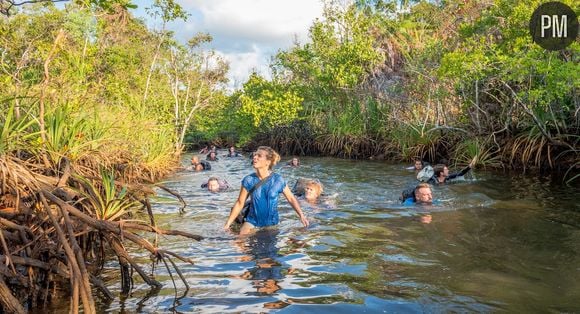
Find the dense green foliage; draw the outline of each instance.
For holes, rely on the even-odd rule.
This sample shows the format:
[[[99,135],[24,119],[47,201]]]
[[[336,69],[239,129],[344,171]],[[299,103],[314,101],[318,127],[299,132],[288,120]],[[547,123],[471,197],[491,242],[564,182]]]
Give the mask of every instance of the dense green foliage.
[[[203,49],[202,45],[211,40],[211,36],[201,34],[194,36],[186,47],[172,40],[172,34],[162,29],[158,32],[147,29],[142,21],[133,18],[126,8],[112,2],[108,6],[97,4],[98,8],[69,4],[65,10],[59,10],[47,3],[22,7],[21,12],[0,20],[0,50],[2,54],[0,77],[0,109],[2,116],[33,121],[28,142],[11,149],[22,149],[48,156],[48,163],[57,166],[62,156],[77,164],[102,164],[106,167],[118,164],[128,164],[128,175],[143,175],[152,178],[171,169],[183,147],[185,134],[192,123],[194,114],[207,108],[215,98],[221,97],[227,65],[210,51]],[[152,16],[160,18],[165,22],[187,16],[173,1],[156,1],[149,10]]]
[[[446,157],[465,163],[470,155],[478,154],[482,165],[494,166],[509,165],[516,166],[555,167],[560,164],[572,165],[579,156],[578,90],[579,86],[578,41],[562,51],[550,52],[533,43],[528,28],[531,14],[543,1],[527,0],[460,1],[452,0],[437,2],[358,1],[347,7],[331,1],[326,2],[324,16],[311,26],[308,43],[300,43],[278,54],[272,64],[273,80],[269,83],[252,75],[241,91],[232,96],[234,105],[226,107],[232,117],[257,122],[244,124],[243,134],[280,132],[273,124],[259,123],[259,115],[270,116],[272,94],[263,93],[264,85],[278,94],[293,93],[295,101],[276,103],[277,124],[299,120],[309,122],[317,139],[316,150],[322,154],[356,157],[376,155],[407,159],[419,156],[434,161]],[[300,110],[296,107],[298,99],[303,99]],[[574,8],[574,1],[563,1]],[[248,138],[244,137],[238,140],[244,144]],[[286,111],[279,106],[288,106]]]

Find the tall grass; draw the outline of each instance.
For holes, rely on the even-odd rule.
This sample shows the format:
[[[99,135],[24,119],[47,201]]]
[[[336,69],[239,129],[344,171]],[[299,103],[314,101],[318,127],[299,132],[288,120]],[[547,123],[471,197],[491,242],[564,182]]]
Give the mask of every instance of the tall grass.
[[[438,153],[440,150],[447,151],[449,144],[441,134],[437,131],[429,132],[428,126],[417,124],[400,123],[391,130],[390,136],[392,141],[396,143],[396,147],[400,151],[402,160],[411,160],[418,157],[420,158],[432,160],[437,160]]]
[[[504,150],[504,156],[515,166],[518,161],[525,169],[531,166],[536,167],[547,166],[553,169],[554,163],[553,149],[546,137],[535,127],[532,127],[529,131],[521,133],[510,141]]]
[[[489,167],[494,168],[502,167],[503,165],[499,151],[497,147],[491,144],[489,139],[477,138],[469,138],[455,146],[454,153],[454,162],[456,163],[467,164],[477,157],[477,165],[481,166],[485,168]]]
[[[4,109],[0,109],[0,154],[2,156],[20,149],[26,148],[29,144],[38,134],[38,132],[31,132],[31,128],[35,124],[35,120],[31,119],[29,115],[27,114],[18,119],[14,118],[14,106],[12,105]]]
[[[93,132],[92,133],[88,121],[83,117],[81,117],[72,111],[68,105],[59,105],[45,116],[46,126],[46,150],[53,163],[58,163],[63,156],[72,161],[76,161],[91,153],[95,150],[99,148],[99,142],[103,139]]]

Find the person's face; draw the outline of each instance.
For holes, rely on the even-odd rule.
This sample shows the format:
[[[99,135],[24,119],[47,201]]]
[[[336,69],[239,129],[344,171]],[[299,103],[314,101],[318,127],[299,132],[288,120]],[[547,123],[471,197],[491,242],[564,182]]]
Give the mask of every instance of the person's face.
[[[298,166],[299,164],[298,158],[293,158],[291,164],[294,166]]]
[[[443,169],[443,173],[444,177],[448,177],[449,176],[449,172],[448,167],[445,166]]]
[[[318,187],[314,184],[310,184],[305,187],[305,199],[308,201],[316,201],[320,194]]]
[[[417,203],[427,204],[431,204],[433,199],[432,198],[432,192],[430,188],[419,188],[415,193],[415,195]]]
[[[213,192],[219,192],[219,185],[218,181],[214,180],[210,180],[212,181],[209,181],[207,187],[208,191]]]
[[[235,149],[234,147],[230,147],[229,150],[231,153],[234,153]]]
[[[216,158],[216,153],[215,152],[211,152],[210,155],[210,159],[212,159],[212,160]]]
[[[421,170],[422,168],[422,164],[420,160],[416,160],[418,161],[415,161],[414,166],[415,169],[417,170]]]
[[[191,164],[195,166],[196,165],[199,163],[199,158],[197,156],[193,156],[191,159]]]
[[[269,168],[271,161],[267,159],[267,152],[263,150],[258,150],[254,153],[253,158],[253,167],[257,169],[260,168],[265,168],[263,167]]]

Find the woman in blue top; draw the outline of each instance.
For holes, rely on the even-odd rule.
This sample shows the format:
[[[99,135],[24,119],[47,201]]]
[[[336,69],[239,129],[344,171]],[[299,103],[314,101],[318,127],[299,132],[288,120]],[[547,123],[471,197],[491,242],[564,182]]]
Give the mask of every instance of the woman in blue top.
[[[250,191],[257,184],[261,181],[266,179],[268,180],[253,191],[251,200],[252,202],[249,212],[240,230],[240,235],[248,234],[257,228],[275,225],[279,222],[278,212],[277,208],[279,195],[283,193],[289,203],[296,212],[300,220],[304,226],[308,226],[309,223],[302,211],[298,202],[282,177],[278,174],[272,172],[273,166],[280,160],[280,156],[271,147],[260,146],[253,155],[252,164],[256,172],[244,177],[238,198],[231,210],[230,215],[223,228],[228,230],[243,208]]]

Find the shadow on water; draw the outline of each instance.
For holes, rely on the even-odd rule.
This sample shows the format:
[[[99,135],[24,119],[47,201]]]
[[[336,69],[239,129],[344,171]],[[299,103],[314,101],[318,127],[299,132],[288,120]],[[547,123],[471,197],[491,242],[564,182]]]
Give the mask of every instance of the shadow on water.
[[[205,235],[205,240],[198,242],[172,237],[160,238],[160,245],[195,260],[195,265],[178,264],[191,289],[176,280],[177,294],[170,276],[161,263],[153,273],[164,286],[155,292],[137,279],[130,296],[99,305],[102,311],[113,312],[286,312],[291,313],[314,312],[487,312],[580,312],[580,208],[577,188],[564,187],[547,178],[477,171],[475,179],[434,188],[434,197],[442,200],[440,205],[427,209],[401,206],[398,198],[401,191],[413,181],[414,173],[404,169],[407,165],[325,158],[303,158],[300,168],[279,167],[275,169],[292,185],[299,177],[318,178],[325,186],[325,192],[333,206],[303,206],[312,224],[308,229],[302,228],[294,212],[284,200],[279,205],[281,224],[243,238],[224,232],[222,226],[238,193],[242,178],[253,171],[247,158],[223,159],[212,163],[212,172],[179,172],[167,182],[167,186],[181,194],[188,203],[185,214],[178,213],[179,203],[161,190],[154,206],[158,226]],[[228,181],[233,188],[223,193],[213,194],[199,188],[212,175]],[[105,270],[106,283],[116,296],[121,293],[114,260]],[[423,224],[415,218],[427,212],[433,216],[431,224]],[[144,263],[150,262],[148,254],[134,258]]]

